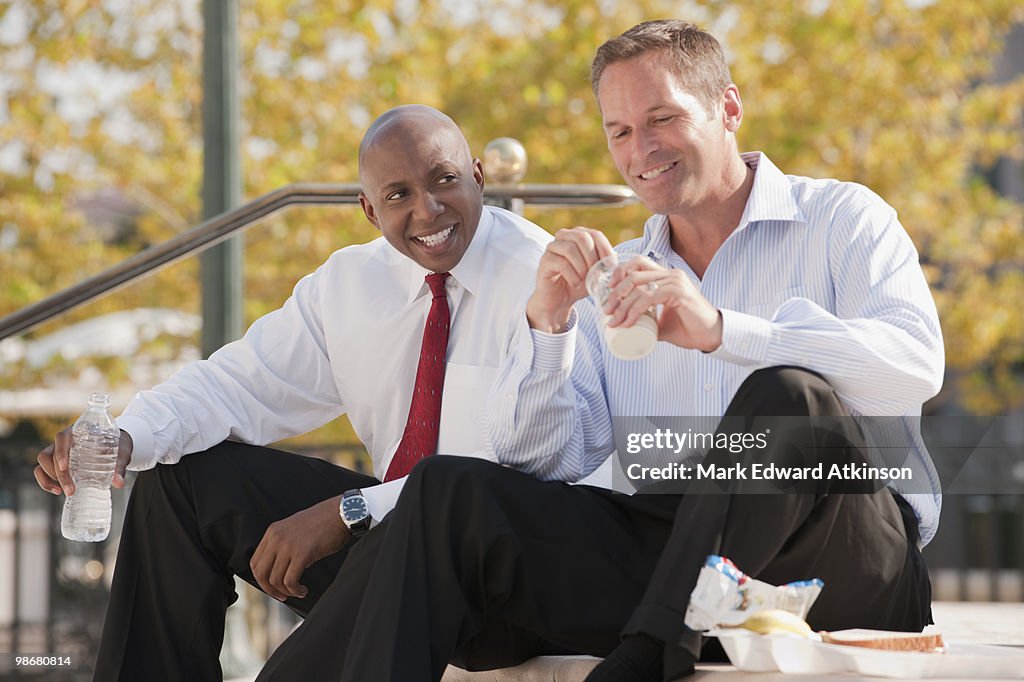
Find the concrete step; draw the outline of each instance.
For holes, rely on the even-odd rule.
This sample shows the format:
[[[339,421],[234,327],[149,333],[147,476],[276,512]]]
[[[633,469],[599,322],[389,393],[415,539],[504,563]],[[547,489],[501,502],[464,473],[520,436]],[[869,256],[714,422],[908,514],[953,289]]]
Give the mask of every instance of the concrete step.
[[[937,602],[933,604],[934,626],[948,641],[977,644],[994,644],[1024,647],[1024,604],[1015,603],[965,602]],[[471,673],[449,666],[442,682],[581,682],[600,659],[575,655],[573,657],[538,657],[515,667],[492,671]],[[738,671],[730,665],[699,664],[694,679],[710,676],[723,682],[734,680],[749,680],[752,674]],[[792,679],[780,673],[757,673],[757,680],[767,682],[775,680]],[[845,674],[825,677],[848,681],[859,679]]]
[[[936,627],[947,641],[976,644],[997,644],[1024,648],[1024,604],[983,602],[937,602],[932,605]],[[532,659],[517,666],[499,670],[479,672],[468,672],[449,665],[442,682],[582,682],[600,659],[587,656],[544,656]],[[697,675],[686,680],[709,678],[723,682],[728,682],[752,679],[752,674],[738,671],[730,665],[712,664],[699,664],[697,668]],[[779,673],[757,673],[757,682],[774,682],[792,678]],[[849,682],[865,678],[845,675],[821,676],[814,679],[834,679]],[[241,678],[227,682],[251,682],[252,678]]]
[[[477,672],[469,672],[449,665],[442,682],[577,682],[584,679],[589,672],[596,666],[600,659],[588,656],[540,656],[513,667],[498,670]]]

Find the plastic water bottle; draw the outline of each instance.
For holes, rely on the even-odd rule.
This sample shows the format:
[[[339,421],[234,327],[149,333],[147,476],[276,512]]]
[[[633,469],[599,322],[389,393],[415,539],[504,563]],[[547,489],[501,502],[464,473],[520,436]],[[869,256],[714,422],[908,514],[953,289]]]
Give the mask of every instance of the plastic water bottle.
[[[67,498],[63,510],[61,529],[64,537],[75,541],[98,542],[107,538],[111,523],[111,498],[110,489],[115,468],[120,438],[120,431],[107,411],[110,403],[109,395],[105,393],[92,393],[88,408],[72,427],[73,442],[70,452],[70,470],[75,486],[75,493]]]

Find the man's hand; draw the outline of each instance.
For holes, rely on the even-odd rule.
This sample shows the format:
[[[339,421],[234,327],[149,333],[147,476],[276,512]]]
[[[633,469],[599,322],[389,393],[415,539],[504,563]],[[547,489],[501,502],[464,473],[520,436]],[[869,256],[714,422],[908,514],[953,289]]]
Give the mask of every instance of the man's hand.
[[[564,332],[575,302],[587,296],[585,277],[590,267],[600,259],[614,253],[611,244],[602,232],[589,228],[577,227],[558,231],[553,242],[549,243],[539,265],[536,287],[527,304],[526,313],[531,328],[550,333]]]
[[[55,442],[42,450],[37,457],[38,466],[34,470],[34,475],[39,486],[44,490],[56,495],[63,493],[69,496],[74,493],[75,487],[70,471],[70,451],[72,443],[72,427],[67,427],[56,435]],[[132,456],[133,443],[129,434],[121,429],[118,453],[112,485],[117,488],[123,488],[125,484],[125,473]]]
[[[308,589],[299,581],[304,570],[315,562],[340,550],[351,535],[339,515],[340,495],[321,502],[309,508],[270,525],[253,555],[250,566],[256,581],[264,592],[274,598],[283,601],[289,597],[305,598]]]
[[[658,319],[659,340],[667,341],[681,347],[710,352],[718,348],[722,341],[722,314],[697,289],[682,271],[664,268],[645,258],[635,258],[623,264],[613,272],[610,282],[612,291],[603,312],[611,316],[608,322],[609,327],[629,327],[636,323],[640,316],[655,306],[662,305],[662,311]]]

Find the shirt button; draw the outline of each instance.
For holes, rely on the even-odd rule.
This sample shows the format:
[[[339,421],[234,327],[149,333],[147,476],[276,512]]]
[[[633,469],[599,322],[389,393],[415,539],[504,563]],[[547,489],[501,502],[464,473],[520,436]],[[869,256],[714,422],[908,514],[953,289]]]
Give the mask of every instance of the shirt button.
[[[710,383],[706,383],[704,386],[704,391],[709,392],[713,389],[713,385]]]

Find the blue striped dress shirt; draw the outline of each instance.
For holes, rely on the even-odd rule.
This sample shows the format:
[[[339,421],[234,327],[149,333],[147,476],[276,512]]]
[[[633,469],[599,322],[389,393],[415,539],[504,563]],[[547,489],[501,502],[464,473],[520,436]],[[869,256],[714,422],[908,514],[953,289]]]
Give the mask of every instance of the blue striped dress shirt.
[[[667,216],[655,214],[646,223],[643,237],[623,243],[616,250],[620,253],[643,253],[687,274],[697,288],[723,314],[723,342],[710,354],[660,342],[647,358],[630,362],[613,357],[601,339],[597,312],[590,298],[576,303],[567,332],[549,334],[530,329],[522,314],[510,351],[488,399],[488,444],[499,461],[545,479],[577,480],[593,472],[615,448],[614,417],[721,417],[739,386],[753,371],[770,366],[797,365],[818,372],[828,380],[853,415],[883,416],[890,438],[910,445],[911,466],[928,480],[917,483],[917,493],[905,495],[918,516],[922,542],[927,543],[935,535],[941,504],[940,482],[919,433],[920,406],[940,389],[944,370],[943,344],[936,309],[912,243],[889,204],[859,184],[784,175],[763,153],[747,153],[743,160],[756,171],[753,186],[738,226],[718,250],[701,280],[671,247]]]

